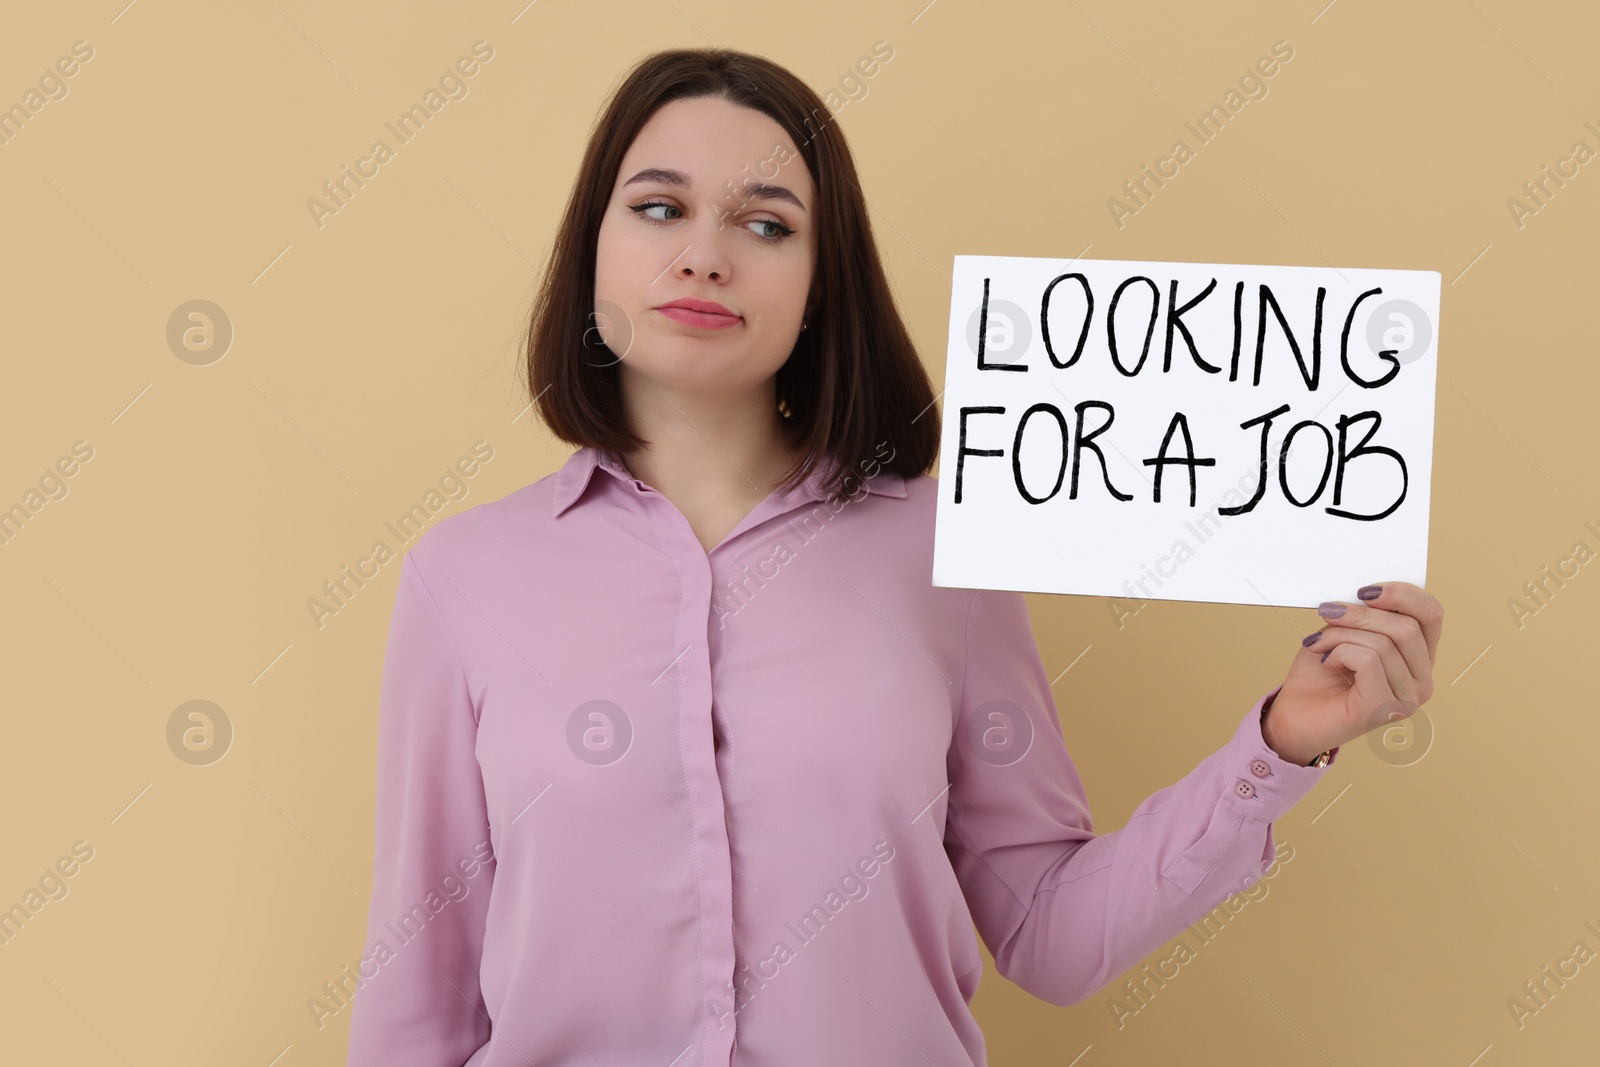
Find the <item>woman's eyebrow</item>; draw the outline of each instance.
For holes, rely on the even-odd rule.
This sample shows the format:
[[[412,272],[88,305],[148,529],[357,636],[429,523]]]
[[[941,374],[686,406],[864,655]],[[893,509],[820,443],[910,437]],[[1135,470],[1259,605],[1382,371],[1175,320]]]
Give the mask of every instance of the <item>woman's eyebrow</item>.
[[[683,171],[667,168],[646,168],[628,179],[623,185],[654,182],[687,189],[693,185],[690,179]],[[789,188],[768,183],[749,182],[743,187],[747,199],[784,201],[792,204],[804,213],[806,207]]]

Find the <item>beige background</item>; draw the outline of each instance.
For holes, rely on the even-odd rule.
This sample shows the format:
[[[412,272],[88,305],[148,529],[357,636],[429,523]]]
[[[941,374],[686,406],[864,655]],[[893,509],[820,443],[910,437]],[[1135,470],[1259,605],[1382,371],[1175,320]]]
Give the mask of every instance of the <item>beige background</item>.
[[[1582,541],[1599,550],[1593,342],[1600,164],[1590,163],[1519,227],[1506,202],[1580,141],[1599,151],[1598,12],[1580,3],[1526,7],[1502,0],[1420,3],[1049,4],[644,2],[331,5],[292,0],[227,5],[112,1],[11,9],[0,42],[0,105],[10,105],[82,39],[94,55],[0,152],[5,221],[0,506],[19,502],[79,440],[94,454],[0,554],[6,666],[0,906],[17,901],[79,840],[94,854],[0,954],[0,1060],[80,1064],[343,1064],[349,1011],[314,1026],[306,1002],[361,953],[370,877],[376,697],[397,565],[317,627],[305,606],[481,438],[495,451],[448,513],[499,497],[558,468],[569,451],[521,411],[517,341],[534,283],[596,108],[629,63],[654,48],[712,42],[766,53],[825,92],[881,39],[895,55],[837,115],[857,157],[895,289],[934,379],[942,384],[951,256],[966,253],[1432,269],[1444,277],[1429,587],[1448,607],[1425,759],[1352,744],[1326,781],[1276,827],[1294,858],[1120,1030],[1108,1006],[1114,988],[1067,1010],[1041,1003],[989,972],[974,1002],[996,1065],[1156,1063],[1569,1064],[1596,1048],[1600,963],[1588,964],[1519,1030],[1506,1002],[1600,927],[1594,657],[1600,564],[1589,563],[1519,628],[1507,602]],[[1282,677],[1313,612],[1152,602],[1118,624],[1108,600],[1036,594],[1030,604],[1057,698],[1102,829],[1222,744],[1246,704]],[[305,205],[480,38],[495,50],[469,87],[319,229]],[[1282,39],[1295,58],[1136,215],[1115,226],[1106,203]],[[236,733],[223,760],[197,767],[177,759],[165,733],[175,708],[197,698],[218,704]],[[235,332],[223,358],[193,366],[168,347],[168,318],[196,298],[218,304]]]

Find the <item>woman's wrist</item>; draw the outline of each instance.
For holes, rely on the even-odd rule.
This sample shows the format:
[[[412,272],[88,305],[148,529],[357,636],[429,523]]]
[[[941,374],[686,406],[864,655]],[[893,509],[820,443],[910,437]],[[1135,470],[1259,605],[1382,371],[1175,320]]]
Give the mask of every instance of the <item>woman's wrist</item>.
[[[1322,750],[1302,753],[1301,748],[1292,744],[1277,736],[1275,728],[1277,721],[1270,713],[1277,695],[1275,692],[1263,705],[1261,727],[1263,739],[1267,746],[1284,761],[1297,766],[1307,766]]]

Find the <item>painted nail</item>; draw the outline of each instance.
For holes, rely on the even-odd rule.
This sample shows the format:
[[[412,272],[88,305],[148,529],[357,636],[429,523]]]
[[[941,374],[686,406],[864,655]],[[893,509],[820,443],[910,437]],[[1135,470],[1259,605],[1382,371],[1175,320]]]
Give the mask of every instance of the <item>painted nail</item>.
[[[1329,654],[1331,654],[1331,649],[1329,652],[1325,652],[1322,656],[1320,661],[1325,662]]]
[[[1345,605],[1335,602],[1324,602],[1319,605],[1318,611],[1319,615],[1325,618],[1337,618],[1341,617],[1346,613],[1346,609]]]
[[[1382,585],[1368,585],[1359,589],[1357,594],[1359,599],[1366,600],[1371,600],[1377,598],[1382,592]]]
[[[1324,631],[1319,630],[1306,636],[1302,641],[1303,647],[1308,647],[1315,643],[1322,635]]]

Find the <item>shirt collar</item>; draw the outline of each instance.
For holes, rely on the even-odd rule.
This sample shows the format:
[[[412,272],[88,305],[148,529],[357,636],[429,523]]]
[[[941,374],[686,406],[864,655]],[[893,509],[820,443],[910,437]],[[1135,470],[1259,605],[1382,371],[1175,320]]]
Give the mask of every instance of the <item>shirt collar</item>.
[[[613,456],[592,446],[584,446],[572,454],[555,476],[553,496],[553,515],[558,517],[581,498],[596,470],[602,468],[625,483],[634,480],[625,465]],[[904,477],[890,470],[882,467],[875,476],[864,480],[868,493],[900,498],[907,496]],[[819,500],[824,498],[821,485],[832,468],[825,471],[820,464],[809,478],[788,496],[797,499]]]

